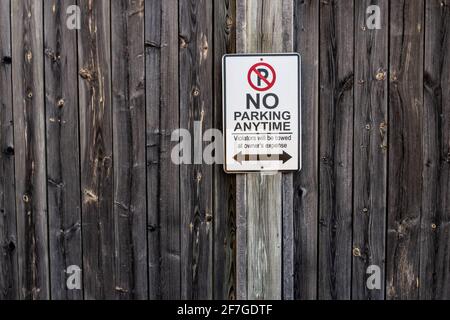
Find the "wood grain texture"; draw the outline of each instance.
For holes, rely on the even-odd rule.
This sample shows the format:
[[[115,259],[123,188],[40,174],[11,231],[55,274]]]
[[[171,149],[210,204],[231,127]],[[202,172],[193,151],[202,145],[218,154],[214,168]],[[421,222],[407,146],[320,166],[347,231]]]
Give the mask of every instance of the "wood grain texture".
[[[84,293],[86,299],[114,299],[116,295],[115,248],[113,201],[112,107],[111,100],[111,64],[110,1],[104,0],[79,0],[81,11],[81,28],[78,33],[79,45],[79,81],[80,127],[81,173],[82,208],[83,262]]]
[[[15,203],[14,160],[13,115],[12,92],[12,72],[11,68],[12,60],[11,53],[11,2],[8,0],[0,0],[0,40],[0,300],[7,300],[18,299],[18,284],[17,243],[16,214]]]
[[[450,0],[77,0],[0,0],[0,300],[23,299],[349,299],[450,299],[449,211],[450,207],[450,85],[449,68],[450,36]],[[171,161],[181,140],[171,134],[178,128],[188,128],[198,146],[210,146],[200,138],[210,128],[222,129],[221,59],[224,53],[285,52],[298,51],[302,57],[302,136],[303,168],[300,173],[267,175],[226,175],[221,165],[208,165],[198,156],[196,165],[176,165]],[[82,290],[67,290],[67,268],[73,264],[83,269]],[[67,29],[67,6],[77,4],[81,7],[81,31]],[[381,7],[381,30],[370,30],[366,25],[368,5]],[[380,266],[382,290],[367,289],[367,266]]]
[[[66,9],[74,2],[70,1],[44,1],[44,40],[46,120],[47,156],[47,179],[49,222],[51,293],[52,299],[63,300],[79,300],[83,298],[83,290],[68,290],[66,284],[67,276],[66,271],[68,267],[74,265],[82,268],[81,219],[79,146],[79,127],[77,57],[77,30],[69,30],[66,25]]]
[[[294,208],[293,189],[294,173],[286,173],[282,175],[282,184],[281,188],[282,198],[282,273],[282,288],[281,299],[288,300],[294,300],[294,275],[295,271],[294,260],[295,251],[294,228]],[[294,49],[294,26],[293,22],[294,16],[294,1],[282,1],[281,17],[283,25],[282,29],[282,44],[280,48],[274,50],[281,50],[281,52],[292,52]]]
[[[387,145],[387,135],[388,65],[388,0],[372,1],[368,0],[355,2],[355,94],[354,129],[354,175],[353,198],[353,250],[352,285],[352,299],[361,300],[383,300],[385,296],[385,286],[377,290],[369,290],[366,283],[368,277],[367,270],[369,266],[375,265],[381,268],[381,283],[385,283],[385,245],[386,229]],[[369,29],[367,25],[367,8],[371,5],[376,5],[380,7],[381,29]]]
[[[115,271],[117,275],[115,286],[118,298],[138,300],[147,299],[148,295],[147,250],[147,233],[146,180],[146,134],[145,78],[144,35],[144,0],[121,0],[111,1],[112,35],[112,74],[113,118],[114,127],[113,134],[114,190],[115,252]]]
[[[294,14],[294,36],[295,50],[301,54],[302,62],[302,72],[301,76],[302,82],[302,118],[301,122],[302,130],[302,170],[294,176],[293,186],[294,216],[294,298],[302,300],[313,300],[317,298],[318,214],[318,202],[319,198],[318,185],[318,135],[319,95],[319,2],[314,0],[295,1]]]
[[[147,202],[148,222],[147,226],[148,250],[149,299],[157,300],[162,298],[160,276],[161,278],[161,269],[160,258],[161,254],[160,231],[160,165],[159,161],[160,145],[160,108],[161,88],[160,84],[161,74],[161,31],[162,27],[161,14],[161,1],[145,0],[145,49],[146,121],[146,150],[147,172]]]
[[[214,165],[214,182],[213,197],[214,208],[214,263],[213,267],[214,271],[214,299],[229,300],[236,299],[236,263],[235,259],[236,247],[236,233],[235,176],[226,174],[221,164]],[[236,50],[236,0],[214,0],[214,65],[213,69],[214,81],[214,90],[213,94],[214,104],[214,116],[213,123],[215,128],[223,132],[222,107],[222,55],[229,53],[234,53]]]
[[[319,243],[319,299],[350,299],[351,293],[352,221],[352,210],[353,106],[354,73],[353,66],[354,47],[353,30],[353,0],[346,0],[340,1],[333,0],[320,2],[320,44],[321,48],[320,63],[320,178],[320,201],[319,208],[320,212]]]
[[[238,281],[247,280],[247,285],[238,283],[238,290],[242,289],[247,292],[238,293],[238,298],[259,299],[280,299],[282,295],[282,275],[283,245],[290,246],[290,244],[283,244],[281,231],[283,218],[282,174],[269,175],[251,174],[245,176],[245,187],[241,185],[243,181],[238,176],[237,185],[237,190],[246,190],[245,198],[241,194],[237,200],[244,200],[244,204],[237,204],[238,234],[243,226],[247,227],[243,235],[238,235],[238,242],[241,237],[246,237],[247,251],[245,256],[238,258],[237,262],[248,266],[238,266]],[[289,0],[270,1],[244,0],[237,0],[237,52],[279,52],[292,51],[293,39],[293,31],[292,18],[293,2]],[[238,248],[238,255],[246,249]]]
[[[204,164],[202,148],[208,144],[203,142],[203,137],[206,131],[212,128],[213,112],[212,77],[213,55],[213,2],[209,0],[179,0],[180,40],[179,72],[180,82],[180,127],[189,131],[192,138],[192,165],[181,165],[180,203],[181,209],[182,276],[182,299],[211,299],[213,295],[212,289],[213,269],[213,236],[212,177],[213,173],[211,165]]]
[[[387,299],[418,299],[420,254],[420,224],[422,204],[423,142],[423,93],[424,1],[411,1],[395,0],[390,3],[390,77],[389,100],[389,149],[388,190],[388,226],[387,249]]]
[[[450,176],[450,65],[450,1],[426,0],[425,40],[424,93],[424,131],[423,135],[424,153],[423,215],[421,221],[420,268],[420,280],[419,299],[450,299],[450,289],[448,285],[450,281]]]
[[[283,174],[282,179],[282,258],[282,294],[281,299],[286,300],[294,300],[295,291],[294,293],[295,257],[294,219],[294,207],[293,184],[293,178],[294,174]]]
[[[150,299],[181,299],[181,262],[180,225],[180,168],[171,161],[171,151],[179,142],[171,140],[172,131],[178,129],[180,124],[179,108],[178,35],[178,1],[168,1],[146,0],[146,52],[147,62],[146,66],[147,126],[148,221],[149,261],[149,285]]]
[[[43,2],[32,0],[12,1],[12,54],[14,62],[12,66],[14,119],[16,198],[19,278],[19,298],[24,299],[32,299],[37,300],[50,298],[49,275],[48,228],[47,211],[45,137],[44,77],[43,38]]]
[[[248,289],[247,246],[248,242],[247,235],[247,214],[246,205],[247,201],[246,194],[246,176],[242,174],[238,174],[236,177],[236,296],[237,300],[246,300],[248,296]],[[246,1],[236,0],[236,53],[245,53],[246,47],[246,38],[245,34],[246,26]]]

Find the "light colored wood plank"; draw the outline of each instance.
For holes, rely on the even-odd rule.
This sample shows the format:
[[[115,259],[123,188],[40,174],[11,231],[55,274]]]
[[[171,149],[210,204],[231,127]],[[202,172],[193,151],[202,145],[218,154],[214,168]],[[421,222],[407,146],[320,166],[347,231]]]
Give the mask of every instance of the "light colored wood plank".
[[[252,299],[279,299],[283,296],[282,289],[283,277],[282,264],[283,257],[282,224],[283,218],[282,173],[272,175],[250,174],[245,176],[245,198],[238,194],[237,199],[245,202],[237,204],[238,230],[237,240],[247,237],[246,245],[247,249],[246,256],[239,257],[238,263],[247,265],[238,265],[238,281],[247,281],[246,285],[238,282],[238,290],[247,290],[247,293],[238,291],[238,297]],[[266,1],[254,0],[237,0],[237,52],[292,52],[293,36],[292,16],[293,12],[293,2],[289,0]],[[237,184],[237,191],[243,190],[242,177],[238,177]],[[246,250],[238,242],[238,254]],[[247,230],[242,230],[246,224]],[[284,246],[291,247],[290,243]],[[243,235],[238,233],[243,231]]]

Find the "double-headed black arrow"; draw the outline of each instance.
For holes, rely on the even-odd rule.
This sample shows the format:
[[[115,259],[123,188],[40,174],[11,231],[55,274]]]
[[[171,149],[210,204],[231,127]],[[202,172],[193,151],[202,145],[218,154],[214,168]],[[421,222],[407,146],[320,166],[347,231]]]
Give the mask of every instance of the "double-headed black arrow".
[[[284,163],[283,164],[292,159],[292,156],[285,152],[281,154],[244,154],[241,152],[234,156],[234,160],[238,162],[240,164],[245,161],[245,162],[250,161],[281,161]]]

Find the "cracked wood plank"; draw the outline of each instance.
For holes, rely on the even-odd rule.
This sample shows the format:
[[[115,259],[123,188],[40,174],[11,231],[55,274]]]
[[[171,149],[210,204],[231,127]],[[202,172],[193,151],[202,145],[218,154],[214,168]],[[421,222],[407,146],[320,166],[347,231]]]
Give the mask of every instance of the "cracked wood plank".
[[[172,150],[179,142],[170,140],[173,130],[179,129],[179,102],[178,49],[179,45],[178,30],[178,1],[168,1],[146,0],[145,4],[146,24],[146,55],[147,139],[148,236],[149,264],[149,291],[151,299],[181,299],[180,198],[180,167],[172,162],[171,157]]]
[[[320,2],[320,44],[321,48],[320,61],[320,118],[319,122],[320,140],[319,188],[320,192],[319,217],[319,299],[350,299],[351,295],[352,229],[353,127],[353,93],[354,83],[353,56],[354,52],[353,13],[354,0],[331,0]]]
[[[180,106],[180,126],[190,132],[193,145],[191,156],[192,164],[181,165],[180,191],[181,223],[181,256],[182,262],[181,277],[182,299],[213,299],[213,221],[214,217],[212,203],[213,193],[213,166],[205,163],[203,156],[203,149],[210,143],[202,141],[206,131],[212,128],[213,114],[213,89],[212,85],[213,49],[213,1],[207,0],[179,0],[179,6],[180,46],[179,50]]]
[[[423,177],[423,130],[424,126],[423,91],[424,2],[418,1],[397,0],[392,2],[390,8],[390,78],[389,101],[389,129],[388,208],[387,267],[387,299],[415,299],[419,298],[420,234],[420,224],[422,208]]]
[[[214,201],[214,299],[226,300],[230,299],[232,300],[236,299],[236,262],[235,258],[236,238],[236,228],[235,215],[236,211],[235,176],[226,174],[221,164],[214,165],[214,189],[213,193]],[[215,128],[223,132],[222,107],[222,56],[227,53],[234,53],[236,49],[236,0],[214,0],[214,118],[213,122]]]
[[[44,1],[44,46],[46,115],[47,159],[47,179],[49,222],[51,293],[52,299],[63,300],[78,300],[83,299],[83,290],[68,290],[66,284],[67,276],[66,271],[69,266],[75,265],[82,268],[81,219],[79,145],[78,93],[76,89],[78,84],[77,65],[77,39],[76,30],[69,30],[66,25],[66,8],[74,2],[66,0]]]
[[[44,82],[43,33],[43,1],[26,0],[12,2],[12,52],[13,62],[12,69],[14,93],[13,97],[14,115],[15,166],[17,224],[17,237],[19,276],[19,298],[24,299],[42,300],[40,299],[50,299],[47,203],[46,181],[45,132]]]
[[[112,74],[113,120],[114,125],[113,136],[114,188],[114,213],[116,254],[115,258],[116,286],[123,289],[117,292],[117,299],[147,300],[148,294],[147,255],[147,242],[146,177],[146,154],[145,132],[146,128],[145,93],[144,18],[144,0],[116,0],[111,2],[112,34]]]
[[[283,187],[292,185],[293,175],[277,173],[273,175],[251,174],[237,176],[237,191],[246,193],[237,195],[237,268],[237,295],[238,299],[280,299],[284,296],[292,297],[292,292],[282,292],[283,275],[290,278],[294,271],[283,269],[282,259],[292,261],[292,243],[283,241],[283,239],[292,239],[292,235],[282,235],[282,225],[293,224],[292,197],[282,196]],[[289,0],[268,1],[246,0],[237,0],[237,52],[289,52],[293,50],[293,2]]]
[[[373,1],[367,0],[355,2],[356,17],[355,30],[355,101],[354,124],[354,193],[353,206],[353,248],[358,249],[360,254],[353,257],[352,280],[352,299],[363,300],[385,300],[385,285],[378,290],[369,290],[366,284],[368,267],[372,265],[380,266],[381,272],[381,283],[385,284],[385,250],[386,224],[387,152],[386,148],[388,135],[387,129],[388,63],[388,1],[384,0]],[[382,26],[381,30],[369,30],[366,25],[367,15],[366,10],[371,5],[380,5]]]
[[[13,111],[12,88],[12,71],[11,32],[11,0],[0,1],[0,41],[0,300],[13,300],[19,298],[18,285],[17,238],[15,201],[14,164],[15,156],[13,132]]]
[[[424,157],[423,214],[421,222],[420,268],[420,279],[419,298],[426,300],[434,299],[439,300],[450,300],[450,228],[450,74],[450,0],[426,0],[425,40],[424,93]]]
[[[78,33],[79,85],[81,172],[82,212],[83,262],[84,297],[89,300],[96,299],[114,299],[116,295],[115,248],[113,201],[112,119],[111,84],[110,1],[106,0],[80,0],[81,18],[81,28]]]
[[[295,50],[301,54],[302,60],[302,123],[302,142],[303,150],[309,150],[302,153],[302,170],[294,175],[293,190],[294,212],[294,262],[295,266],[294,277],[294,298],[302,300],[313,300],[317,298],[317,289],[318,219],[318,201],[319,197],[318,186],[318,107],[319,99],[318,95],[319,87],[318,75],[319,71],[319,2],[314,0],[295,1],[294,13],[295,41]]]

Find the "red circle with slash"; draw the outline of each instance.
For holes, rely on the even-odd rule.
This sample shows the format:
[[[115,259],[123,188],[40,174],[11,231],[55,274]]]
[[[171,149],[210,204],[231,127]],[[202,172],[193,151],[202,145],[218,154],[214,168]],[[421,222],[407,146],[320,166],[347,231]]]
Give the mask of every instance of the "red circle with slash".
[[[271,89],[274,85],[276,81],[276,73],[274,68],[269,64],[261,62],[256,64],[251,67],[248,73],[248,82],[249,84],[254,90],[262,92]],[[272,81],[270,81],[259,72],[258,69],[260,67],[264,67],[268,69],[272,74]],[[255,84],[253,83],[252,78],[253,73],[255,73],[260,80],[266,85],[262,87],[259,87]]]

